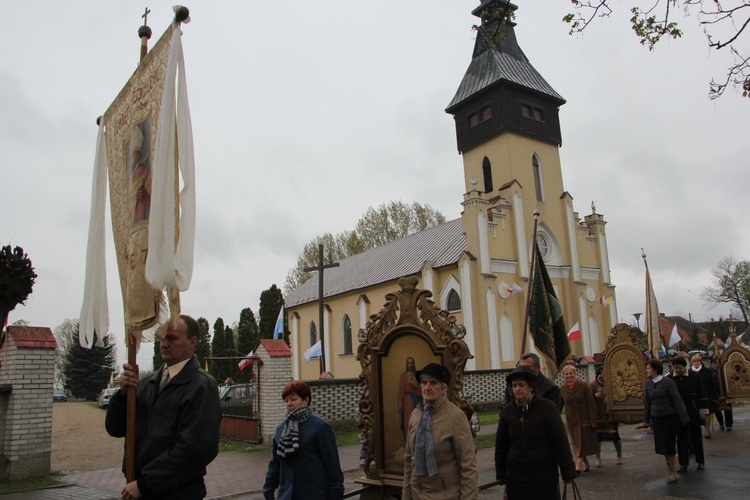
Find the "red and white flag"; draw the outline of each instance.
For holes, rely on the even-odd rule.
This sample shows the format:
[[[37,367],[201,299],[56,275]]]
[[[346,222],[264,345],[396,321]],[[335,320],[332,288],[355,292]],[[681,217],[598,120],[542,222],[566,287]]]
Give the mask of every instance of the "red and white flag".
[[[248,365],[252,363],[252,357],[254,356],[254,352],[250,351],[240,363],[238,364],[240,371],[244,370]]]
[[[577,340],[581,338],[581,334],[580,330],[579,323],[577,322],[568,333],[568,341]]]

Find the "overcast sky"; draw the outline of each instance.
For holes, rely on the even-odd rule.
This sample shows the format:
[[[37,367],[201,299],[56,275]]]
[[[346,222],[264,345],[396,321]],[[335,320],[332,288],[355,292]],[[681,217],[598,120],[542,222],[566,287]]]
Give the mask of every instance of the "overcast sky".
[[[191,288],[181,296],[185,313],[233,324],[245,306],[258,312],[259,294],[274,283],[281,287],[304,244],[319,234],[351,230],[366,208],[393,200],[428,202],[451,220],[460,216],[463,189],[462,158],[457,154],[453,118],[444,112],[471,61],[475,0],[286,1],[194,1],[189,4],[193,21],[182,28],[195,140],[197,200],[195,267]],[[709,80],[723,78],[730,54],[710,53],[695,17],[684,18],[684,39],[664,43],[651,53],[640,45],[628,26],[626,1],[610,20],[595,21],[584,37],[570,37],[560,18],[570,10],[568,0],[518,0],[516,37],[532,64],[568,102],[561,108],[563,180],[581,217],[589,213],[592,199],[605,219],[619,319],[632,324],[632,313],[644,311],[644,268],[640,247],[646,251],[661,312],[690,314],[698,321],[729,314],[727,305],[708,310],[700,299],[700,289],[710,283],[710,271],[724,256],[749,259],[747,119],[750,101],[731,91],[715,102],[707,98]],[[9,323],[21,319],[53,329],[67,318],[78,318],[81,306],[97,116],[103,114],[137,66],[139,50],[138,29],[145,4],[129,1],[23,2],[0,0],[0,150],[0,244],[21,245],[31,258],[39,276],[27,304],[10,313]],[[122,306],[110,221],[107,215],[107,257],[111,331],[120,339],[119,358],[124,358]],[[150,0],[154,44],[172,18],[171,2]],[[150,367],[151,348],[146,345],[138,359]]]

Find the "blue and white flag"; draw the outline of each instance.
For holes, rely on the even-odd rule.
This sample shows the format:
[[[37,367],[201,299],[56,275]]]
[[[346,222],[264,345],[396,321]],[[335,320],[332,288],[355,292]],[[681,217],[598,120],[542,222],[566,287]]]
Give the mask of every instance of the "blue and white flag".
[[[284,327],[284,309],[283,304],[275,325],[273,339],[279,339],[283,337]]]
[[[320,340],[304,352],[304,356],[307,361],[311,362],[312,358],[320,357],[322,353],[321,344]]]

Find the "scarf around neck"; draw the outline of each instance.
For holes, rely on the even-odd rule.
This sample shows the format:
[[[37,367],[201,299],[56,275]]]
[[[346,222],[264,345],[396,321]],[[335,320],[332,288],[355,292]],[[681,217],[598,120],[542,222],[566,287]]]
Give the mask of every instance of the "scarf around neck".
[[[277,447],[276,453],[278,457],[282,459],[294,456],[299,452],[299,424],[303,423],[312,415],[312,411],[309,406],[304,405],[285,416],[285,426],[281,433],[280,440]]]
[[[424,402],[423,411],[418,428],[415,434],[412,459],[415,461],[416,472],[418,476],[426,476],[433,477],[437,475],[438,470],[434,446],[434,441],[432,433],[432,418],[429,411],[437,402],[433,403]]]
[[[691,364],[691,370],[694,372],[700,372],[703,367],[702,363],[697,369],[694,365]]]

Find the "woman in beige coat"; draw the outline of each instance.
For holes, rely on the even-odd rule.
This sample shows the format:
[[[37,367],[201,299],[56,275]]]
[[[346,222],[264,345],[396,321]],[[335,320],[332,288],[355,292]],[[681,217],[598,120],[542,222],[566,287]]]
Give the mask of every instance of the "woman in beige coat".
[[[430,500],[434,499],[457,500],[473,500],[478,498],[478,472],[476,452],[469,422],[463,411],[447,399],[447,389],[451,373],[443,366],[435,363],[431,363],[415,374],[421,386],[423,400],[413,411],[410,419],[404,459],[404,482],[402,494],[402,500]]]
[[[577,457],[576,470],[580,473],[581,471],[588,472],[589,468],[588,456],[600,453],[600,444],[598,440],[596,431],[597,423],[597,407],[591,390],[588,384],[578,379],[574,366],[568,365],[563,370],[564,383],[561,387],[561,395],[563,399],[568,432],[573,449],[573,455]]]

